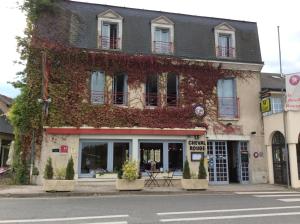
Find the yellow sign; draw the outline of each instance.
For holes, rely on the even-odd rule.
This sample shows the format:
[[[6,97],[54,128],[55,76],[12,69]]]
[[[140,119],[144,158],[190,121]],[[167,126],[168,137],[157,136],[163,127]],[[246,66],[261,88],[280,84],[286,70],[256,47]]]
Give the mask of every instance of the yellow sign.
[[[271,105],[270,98],[264,98],[263,100],[262,98],[260,105],[262,113],[268,112],[271,111]]]

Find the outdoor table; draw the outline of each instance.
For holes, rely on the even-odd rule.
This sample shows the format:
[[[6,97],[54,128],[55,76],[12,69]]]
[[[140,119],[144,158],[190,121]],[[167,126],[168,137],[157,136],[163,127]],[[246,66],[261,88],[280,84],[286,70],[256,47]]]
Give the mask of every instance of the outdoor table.
[[[146,178],[145,185],[145,186],[149,186],[148,187],[152,185],[155,186],[159,187],[159,184],[156,178],[159,173],[163,173],[161,171],[157,171],[145,170],[149,178],[147,180]]]

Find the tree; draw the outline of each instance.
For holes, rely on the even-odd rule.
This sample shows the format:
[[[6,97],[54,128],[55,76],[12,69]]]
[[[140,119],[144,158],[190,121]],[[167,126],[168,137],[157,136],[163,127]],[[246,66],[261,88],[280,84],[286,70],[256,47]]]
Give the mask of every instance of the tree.
[[[52,161],[51,157],[49,157],[46,164],[44,172],[44,178],[47,179],[53,179],[53,174],[54,174],[53,170]]]
[[[186,179],[191,179],[191,175],[190,170],[188,159],[186,158],[184,165],[183,174],[183,178]]]
[[[204,164],[204,159],[203,157],[200,161],[198,173],[198,179],[206,179],[207,175],[206,170]]]
[[[67,167],[66,170],[66,174],[65,179],[68,180],[73,180],[74,178],[75,173],[74,170],[74,164],[72,156],[71,157],[68,161]]]

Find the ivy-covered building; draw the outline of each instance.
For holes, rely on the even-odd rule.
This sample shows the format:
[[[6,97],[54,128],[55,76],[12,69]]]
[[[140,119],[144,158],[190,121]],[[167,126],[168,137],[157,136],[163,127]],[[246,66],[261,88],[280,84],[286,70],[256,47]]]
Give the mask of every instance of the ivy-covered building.
[[[103,5],[68,1],[59,1],[51,11],[43,11],[37,20],[31,43],[31,57],[32,69],[40,76],[35,79],[44,93],[39,97],[43,100],[42,132],[35,148],[36,165],[41,172],[50,156],[56,169],[66,165],[68,159],[72,154],[75,164],[76,178],[94,178],[97,173],[112,173],[119,169],[125,160],[131,158],[139,162],[142,173],[153,165],[160,170],[174,170],[177,175],[181,175],[185,158],[190,161],[192,172],[197,172],[200,157],[206,157],[210,183],[262,183],[268,180],[263,149],[262,121],[259,108],[260,72],[263,65],[261,58],[257,27],[256,23],[240,21]]]

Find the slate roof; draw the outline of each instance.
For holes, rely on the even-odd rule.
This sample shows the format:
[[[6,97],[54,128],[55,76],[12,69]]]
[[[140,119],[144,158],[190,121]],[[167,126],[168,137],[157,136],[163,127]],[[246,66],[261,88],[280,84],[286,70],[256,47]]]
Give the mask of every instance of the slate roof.
[[[177,57],[195,59],[219,60],[215,54],[215,46],[214,27],[224,22],[235,28],[236,46],[236,58],[229,61],[262,64],[258,35],[257,24],[253,22],[249,22],[216,18],[196,16],[165,12],[121,7],[105,5],[68,1],[66,0],[60,3],[60,11],[55,15],[51,14],[43,16],[37,25],[39,35],[42,37],[66,43],[79,48],[97,49],[97,15],[109,9],[114,11],[123,17],[123,36],[122,51],[131,54],[138,53],[147,54],[151,54],[151,20],[161,16],[165,16],[169,19],[174,22],[174,37],[175,51],[174,56]]]
[[[13,134],[13,128],[8,121],[8,120],[5,115],[0,115],[0,133],[11,134]]]
[[[4,95],[0,94],[0,101],[4,102],[5,104],[9,106],[10,105],[11,105],[13,101],[12,98],[8,97]]]
[[[277,91],[281,91],[281,89],[283,86],[285,91],[285,81],[284,79],[280,79],[280,74],[276,73],[261,73],[261,89],[264,90]],[[274,78],[274,77],[278,77],[279,78]]]

